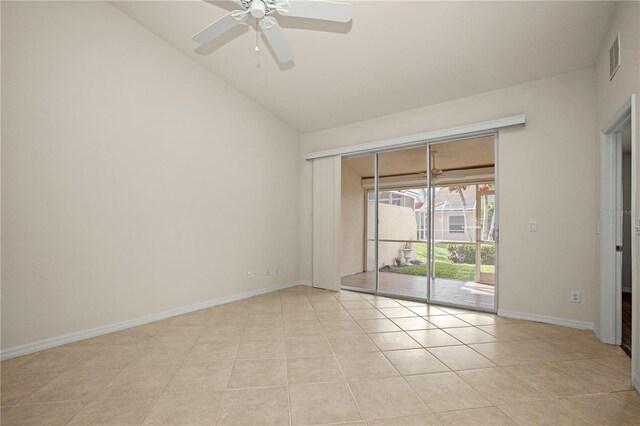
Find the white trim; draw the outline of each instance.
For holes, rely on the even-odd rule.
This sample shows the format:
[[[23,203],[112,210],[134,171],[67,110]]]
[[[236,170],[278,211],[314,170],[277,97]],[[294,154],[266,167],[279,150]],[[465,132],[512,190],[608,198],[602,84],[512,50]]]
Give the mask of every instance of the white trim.
[[[480,136],[501,128],[526,124],[526,116],[523,114],[492,120],[439,130],[398,137],[389,139],[365,143],[309,153],[304,156],[306,160],[325,157],[351,155],[378,152],[383,150],[405,148],[430,142],[435,142],[439,140],[453,139],[457,139],[465,137]]]
[[[506,310],[499,310],[498,315],[503,317],[526,320],[550,324],[579,329],[590,330],[594,331],[595,327],[593,323],[582,321],[535,314],[526,313]]]
[[[638,346],[640,343],[637,338],[638,334],[639,315],[637,307],[640,306],[639,291],[637,269],[637,237],[638,233],[635,227],[635,222],[638,218],[634,216],[634,220],[632,224],[631,248],[632,252],[631,257],[633,259],[632,264],[631,278],[632,292],[632,305],[637,309],[632,309],[632,357],[632,379],[635,389],[640,392],[640,379],[638,375],[640,373],[637,369],[639,363],[638,359],[639,353]],[[632,94],[630,98],[631,116],[632,153],[631,158],[632,162],[631,167],[631,204],[630,208],[634,215],[637,210],[637,200],[636,196],[637,186],[637,169],[638,129],[636,103],[636,94]]]
[[[494,139],[494,221],[494,311],[499,312],[500,273],[500,269],[501,265],[500,260],[500,206],[501,200],[500,193],[501,183],[500,185],[499,170],[500,161],[499,154],[499,147],[500,133],[496,132]]]
[[[632,94],[625,102],[616,112],[606,125],[601,130],[602,133],[606,134],[618,131],[621,131],[629,124],[633,117],[629,115],[632,111],[635,101],[635,94]]]
[[[618,166],[616,155],[616,149],[620,150],[621,140],[620,132],[630,124],[632,128],[631,201],[630,211],[636,213],[637,140],[635,103],[636,95],[632,94],[616,112],[606,125],[601,129],[600,190],[600,221],[599,225],[600,235],[600,280],[599,284],[600,300],[599,337],[602,342],[619,344],[621,340],[621,281],[616,263],[616,253],[611,251],[617,243],[617,214],[606,214],[607,211],[615,213],[618,208],[616,201],[616,191],[610,189],[617,187],[616,175]],[[635,217],[632,226],[631,247],[632,259],[636,259],[636,244]],[[632,290],[635,300],[637,285],[636,261],[632,265]],[[636,360],[635,336],[635,332],[632,338],[632,359]],[[635,309],[633,313],[632,323],[636,325]]]
[[[310,286],[311,288],[312,284],[311,280],[303,280],[299,281],[300,286],[301,285],[308,286]]]
[[[618,219],[617,215],[618,207],[617,179],[618,173],[617,153],[621,147],[615,133],[603,134],[601,135],[600,158],[600,306],[600,322],[601,340],[606,343],[615,344],[618,336],[616,320],[617,304],[617,282],[620,278],[618,271],[616,270],[617,256],[616,252]]]
[[[231,302],[256,296],[296,286],[301,284],[299,281],[291,282],[237,294],[169,310],[133,319],[85,330],[51,338],[6,349],[0,353],[0,358],[2,361],[19,356],[97,336],[138,326],[160,320]]]

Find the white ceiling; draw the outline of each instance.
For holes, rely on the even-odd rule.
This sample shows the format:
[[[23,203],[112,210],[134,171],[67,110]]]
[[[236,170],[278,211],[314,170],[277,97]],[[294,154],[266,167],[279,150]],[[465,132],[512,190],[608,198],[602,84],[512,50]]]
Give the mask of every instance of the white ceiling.
[[[255,31],[248,27],[239,27],[220,42],[200,48],[190,37],[205,26],[237,7],[233,2],[175,1],[117,1],[112,4],[151,31],[213,72],[232,86],[258,102],[303,133],[343,125],[593,66],[600,45],[610,21],[615,4],[608,2],[442,2],[389,1],[353,1],[353,21],[347,25],[292,18],[278,18],[295,55],[294,64],[279,66],[260,40],[259,67],[255,47]]]

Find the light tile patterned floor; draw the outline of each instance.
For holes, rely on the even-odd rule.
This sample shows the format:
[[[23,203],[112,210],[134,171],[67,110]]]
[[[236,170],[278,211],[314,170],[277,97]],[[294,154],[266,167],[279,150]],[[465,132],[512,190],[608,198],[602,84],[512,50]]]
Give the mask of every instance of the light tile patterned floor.
[[[1,365],[1,425],[28,424],[155,424],[159,425],[344,424],[395,425],[480,424],[609,424],[640,425],[640,396],[630,388],[630,359],[617,347],[602,344],[589,332],[465,311],[348,292],[335,293],[301,286],[200,311],[5,361]]]

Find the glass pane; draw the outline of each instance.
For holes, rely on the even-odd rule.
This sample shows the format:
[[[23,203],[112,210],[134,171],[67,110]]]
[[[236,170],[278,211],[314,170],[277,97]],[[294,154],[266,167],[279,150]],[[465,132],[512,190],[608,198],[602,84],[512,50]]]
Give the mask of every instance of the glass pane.
[[[479,185],[478,188],[480,204],[479,233],[479,239],[481,240],[480,271],[479,282],[485,284],[493,286],[495,283],[495,244],[494,239],[495,231],[495,194],[493,185]]]
[[[432,251],[430,284],[430,300],[437,303],[492,310],[494,306],[495,246],[493,239],[495,224],[495,191],[493,179],[494,153],[493,136],[474,140],[454,141],[431,146],[432,206]]]
[[[481,241],[494,241],[495,219],[495,193],[493,189],[493,185],[479,185],[478,189],[480,201],[480,215],[479,219],[480,233],[479,237]]]
[[[341,204],[342,246],[341,263],[341,281],[343,287],[360,289],[371,291],[375,291],[375,267],[374,218],[375,192],[370,188],[373,184],[373,178],[375,174],[374,155],[342,159]]]
[[[426,189],[426,146],[378,154],[379,183],[378,224],[378,286],[380,292],[421,298],[426,298],[427,278],[427,251],[426,234],[428,230],[428,193]]]

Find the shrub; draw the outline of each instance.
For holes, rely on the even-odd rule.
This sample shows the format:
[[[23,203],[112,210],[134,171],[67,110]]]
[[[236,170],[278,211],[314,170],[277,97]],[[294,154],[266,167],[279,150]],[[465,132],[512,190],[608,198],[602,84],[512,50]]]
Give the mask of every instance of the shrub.
[[[458,263],[475,264],[475,257],[476,253],[475,249],[475,245],[467,244],[450,244],[447,248],[449,252],[448,258],[454,263]]]
[[[482,264],[485,265],[494,265],[495,263],[495,245],[493,244],[486,244],[481,246],[481,256]]]
[[[476,249],[474,244],[449,244],[447,247],[449,253],[448,258],[454,263],[475,264],[476,260]],[[481,246],[481,261],[483,265],[495,265],[495,246],[492,244],[486,244]]]

